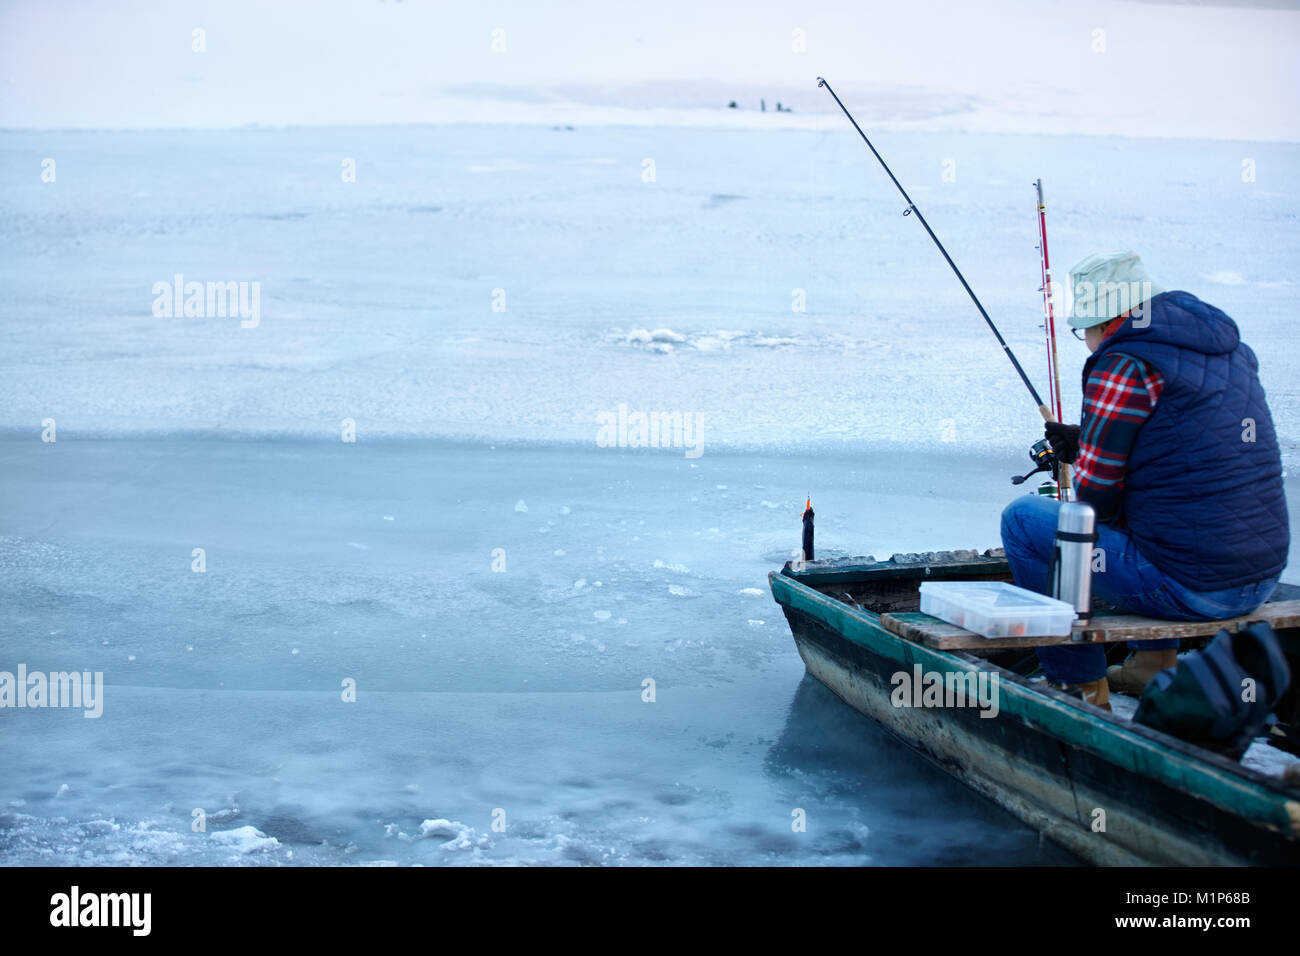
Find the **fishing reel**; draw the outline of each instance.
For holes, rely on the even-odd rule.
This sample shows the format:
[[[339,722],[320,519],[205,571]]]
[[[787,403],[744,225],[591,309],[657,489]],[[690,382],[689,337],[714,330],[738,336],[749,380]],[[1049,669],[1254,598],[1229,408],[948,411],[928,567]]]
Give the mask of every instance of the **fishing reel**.
[[[1037,441],[1032,445],[1028,453],[1031,460],[1036,467],[1022,476],[1013,476],[1011,480],[1013,484],[1020,485],[1034,475],[1045,471],[1050,472],[1053,481],[1059,482],[1058,460],[1049,442],[1045,438]]]

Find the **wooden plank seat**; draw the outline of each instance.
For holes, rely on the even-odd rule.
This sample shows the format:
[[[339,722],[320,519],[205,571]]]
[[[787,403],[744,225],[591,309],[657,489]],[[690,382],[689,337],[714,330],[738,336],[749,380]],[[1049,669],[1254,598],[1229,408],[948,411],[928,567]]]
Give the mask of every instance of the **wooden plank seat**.
[[[1255,621],[1267,621],[1276,629],[1300,627],[1300,600],[1286,600],[1267,603],[1248,615],[1217,621],[1171,621],[1114,611],[1096,611],[1088,624],[1075,626],[1073,633],[1079,635],[1082,642],[1112,642],[1134,640],[1210,636],[1225,628],[1236,630]],[[1071,635],[1043,637],[1008,637],[988,638],[918,611],[880,614],[880,624],[896,635],[937,650],[976,650],[1010,648],[1028,648],[1076,642]]]

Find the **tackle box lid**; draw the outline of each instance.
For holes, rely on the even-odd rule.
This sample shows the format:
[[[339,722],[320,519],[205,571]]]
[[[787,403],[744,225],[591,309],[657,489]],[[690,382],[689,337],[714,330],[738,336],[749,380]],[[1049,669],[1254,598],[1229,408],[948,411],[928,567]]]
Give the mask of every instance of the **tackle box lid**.
[[[1007,582],[975,581],[925,581],[920,583],[920,591],[981,611],[1028,611],[1057,612],[1064,610],[1074,614],[1074,607],[1066,602],[1028,590]]]

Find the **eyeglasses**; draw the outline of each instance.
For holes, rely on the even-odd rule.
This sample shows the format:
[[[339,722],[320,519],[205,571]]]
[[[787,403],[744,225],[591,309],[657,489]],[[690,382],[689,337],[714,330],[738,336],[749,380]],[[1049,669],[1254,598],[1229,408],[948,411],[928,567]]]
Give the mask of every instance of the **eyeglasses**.
[[[1071,331],[1075,338],[1082,342],[1086,342],[1086,330],[1082,330],[1077,328],[1071,327]]]

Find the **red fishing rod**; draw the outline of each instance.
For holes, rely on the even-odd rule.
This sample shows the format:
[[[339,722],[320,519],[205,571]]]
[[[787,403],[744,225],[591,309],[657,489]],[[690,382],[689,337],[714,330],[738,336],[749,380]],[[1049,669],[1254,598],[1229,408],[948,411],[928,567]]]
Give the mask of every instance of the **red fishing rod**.
[[[1043,296],[1043,301],[1049,382],[1049,399],[1051,411],[1058,422],[1062,408],[1059,373],[1058,368],[1051,281],[1050,262],[1046,237],[1045,208],[1041,179],[1034,181],[1037,197],[1037,202],[1041,280],[1040,290]]]
[[[1046,236],[1045,207],[1041,178],[1034,182],[1037,198],[1040,262],[1044,316],[1044,323],[1049,379],[1049,398],[1053,420],[1062,421],[1062,403],[1053,306],[1050,261]],[[1058,498],[1063,501],[1069,501],[1073,499],[1069,465],[1058,463],[1057,470]]]

